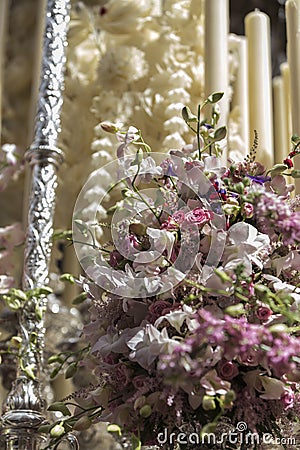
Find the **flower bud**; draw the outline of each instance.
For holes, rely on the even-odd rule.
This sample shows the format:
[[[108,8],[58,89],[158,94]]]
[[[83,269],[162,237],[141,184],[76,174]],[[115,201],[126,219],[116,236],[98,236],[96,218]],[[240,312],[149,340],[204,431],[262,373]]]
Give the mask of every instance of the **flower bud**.
[[[134,403],[134,408],[135,410],[140,408],[144,406],[146,402],[146,398],[145,396],[141,396],[137,398]]]
[[[227,392],[224,397],[224,407],[226,408],[231,407],[233,402],[235,401],[236,397],[235,391],[231,390]]]
[[[100,125],[103,130],[110,133],[116,133],[119,129],[116,125],[110,122],[102,122]]]
[[[213,410],[216,409],[216,405],[215,402],[214,397],[213,397],[206,395],[205,394],[202,400],[202,406],[205,411]]]
[[[145,405],[141,408],[139,412],[142,417],[145,418],[149,417],[151,415],[152,411],[152,409],[150,405],[147,404]]]
[[[22,338],[18,336],[13,336],[10,341],[11,345],[18,348],[20,347],[22,342]]]
[[[65,430],[61,423],[60,424],[56,424],[50,431],[50,436],[53,437],[59,437],[66,432],[65,431]]]
[[[245,306],[241,303],[239,303],[228,307],[225,309],[225,313],[233,317],[236,317],[243,314],[245,312],[244,307]]]
[[[66,370],[65,374],[65,378],[67,379],[71,378],[76,374],[77,370],[77,364],[75,363],[71,363],[73,364],[70,364]]]
[[[269,327],[269,331],[272,333],[287,333],[288,331],[288,327],[284,324],[275,324]]]

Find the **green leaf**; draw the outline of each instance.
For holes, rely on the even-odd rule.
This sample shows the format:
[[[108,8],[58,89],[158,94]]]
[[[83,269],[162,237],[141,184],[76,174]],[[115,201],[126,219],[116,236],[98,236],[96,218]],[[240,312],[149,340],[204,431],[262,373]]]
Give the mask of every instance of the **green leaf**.
[[[51,294],[53,291],[50,287],[44,286],[42,287],[33,289],[29,291],[28,292],[28,296],[29,298],[42,296]]]
[[[197,122],[197,117],[193,114],[189,108],[185,106],[182,110],[182,116],[185,122],[189,123],[190,122]]]
[[[70,364],[66,370],[65,374],[65,378],[67,379],[71,378],[76,374],[77,370],[77,364],[75,363],[71,363],[73,364]]]
[[[62,360],[61,356],[57,355],[53,355],[49,357],[47,363],[48,361],[48,364],[58,363],[62,363],[63,362],[63,358]]]
[[[225,138],[227,133],[226,125],[221,127],[215,130],[214,135],[214,141],[219,141]]]
[[[71,414],[71,413],[67,406],[62,402],[54,402],[48,407],[48,411],[57,411],[61,412],[64,416],[70,416]]]
[[[61,275],[60,278],[61,281],[66,281],[72,284],[75,284],[75,279],[73,275],[69,273],[65,273]]]
[[[141,442],[139,438],[137,436],[133,435],[132,436],[131,438],[132,450],[141,450]]]
[[[50,379],[54,379],[56,377],[60,370],[60,367],[56,367],[51,373],[50,375]]]
[[[77,305],[83,303],[87,298],[87,293],[85,292],[83,292],[78,295],[78,296],[73,299],[72,304]]]
[[[49,432],[53,427],[53,425],[49,424],[44,424],[39,427],[37,431],[39,432],[37,433],[43,433],[48,434]]]
[[[288,169],[288,166],[284,164],[275,164],[267,173],[267,175],[270,174],[272,178],[273,177],[277,175],[282,173],[283,172],[287,169]]]
[[[300,170],[292,170],[290,174],[293,178],[300,178]]]
[[[212,94],[207,98],[207,101],[212,104],[218,102],[223,97],[224,93],[222,92],[217,92]]]

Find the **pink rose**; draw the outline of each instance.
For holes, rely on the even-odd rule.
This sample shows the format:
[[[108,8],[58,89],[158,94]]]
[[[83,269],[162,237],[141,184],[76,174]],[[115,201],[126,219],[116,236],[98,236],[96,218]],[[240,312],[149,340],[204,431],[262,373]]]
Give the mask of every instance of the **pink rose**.
[[[196,208],[191,211],[188,212],[185,216],[185,222],[188,223],[199,225],[203,225],[209,222],[214,217],[213,212],[210,211],[202,208]]]
[[[285,410],[290,408],[293,407],[295,398],[294,392],[289,389],[286,389],[281,396],[281,401],[283,404]]]
[[[230,380],[237,376],[239,372],[238,368],[234,362],[223,360],[218,363],[218,372],[220,377],[226,380]]]
[[[238,358],[239,362],[245,365],[251,366],[255,366],[258,365],[259,361],[259,356],[258,351],[252,348],[245,352],[240,356],[238,356]]]
[[[259,320],[263,321],[267,321],[268,319],[272,314],[272,310],[269,308],[265,306],[262,306],[257,309],[256,314]]]

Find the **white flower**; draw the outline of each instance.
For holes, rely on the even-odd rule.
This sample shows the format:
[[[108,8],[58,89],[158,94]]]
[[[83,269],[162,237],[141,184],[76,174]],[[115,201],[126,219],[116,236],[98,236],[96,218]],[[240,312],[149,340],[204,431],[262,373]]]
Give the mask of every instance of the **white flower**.
[[[163,316],[157,319],[154,325],[155,327],[159,327],[160,324],[165,320],[166,320],[175,328],[177,332],[180,332],[183,324],[185,321],[190,331],[191,330],[195,329],[199,323],[197,320],[192,317],[194,312],[192,308],[186,305],[183,305],[182,309],[175,310],[170,312]]]
[[[224,259],[225,267],[231,268],[239,264],[244,264],[251,271],[251,262],[254,262],[259,268],[263,267],[262,261],[259,255],[260,251],[261,251],[270,245],[270,238],[265,234],[258,232],[256,228],[251,225],[244,222],[240,222],[231,226],[228,231],[228,244],[226,245],[223,257]]]
[[[157,5],[156,1],[139,0],[138,2],[134,0],[111,0],[102,7],[98,19],[98,24],[101,29],[113,34],[125,34],[130,33],[140,28],[145,19],[154,9]]]
[[[121,46],[110,49],[108,49],[104,56],[100,59],[98,70],[99,80],[103,89],[108,91],[113,90],[118,91],[127,89],[129,84],[138,80],[146,75],[148,71],[148,66],[145,59],[145,55],[143,51],[135,47]]]
[[[147,324],[146,327],[138,331],[139,332],[126,343],[131,352],[129,356],[132,361],[136,361],[145,369],[149,369],[152,364],[155,360],[161,353],[165,353],[170,354],[178,343],[176,340],[169,338],[168,334],[166,329],[164,328],[161,332],[151,324]]]

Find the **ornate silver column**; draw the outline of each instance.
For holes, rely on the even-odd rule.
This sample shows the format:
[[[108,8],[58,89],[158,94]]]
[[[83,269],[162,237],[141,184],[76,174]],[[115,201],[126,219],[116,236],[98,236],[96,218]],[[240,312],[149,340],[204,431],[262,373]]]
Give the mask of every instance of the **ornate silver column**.
[[[62,153],[57,146],[57,139],[60,128],[60,116],[63,99],[62,93],[64,78],[66,36],[69,19],[70,0],[48,0],[47,4],[42,63],[38,105],[36,118],[34,140],[26,155],[27,160],[32,167],[32,173],[28,217],[28,221],[24,260],[23,283],[23,290],[27,291],[47,285],[52,242],[53,223],[57,178],[56,171],[62,160]],[[22,339],[20,360],[15,381],[5,403],[0,434],[6,450],[37,450],[41,448],[46,439],[37,429],[45,422],[44,412],[46,405],[41,393],[40,375],[42,371],[44,339],[44,317],[47,304],[47,296],[37,297],[33,296],[28,300],[19,315],[20,335]],[[76,442],[70,438],[72,446],[76,447]]]

